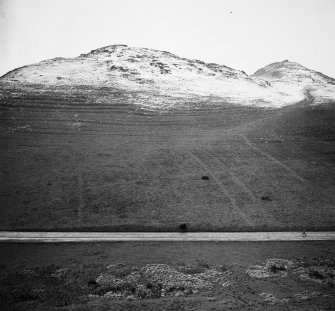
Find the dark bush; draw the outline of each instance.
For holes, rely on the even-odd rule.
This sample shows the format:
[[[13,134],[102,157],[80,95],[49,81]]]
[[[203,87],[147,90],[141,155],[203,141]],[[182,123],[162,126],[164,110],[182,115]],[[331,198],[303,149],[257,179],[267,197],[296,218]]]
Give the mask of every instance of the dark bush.
[[[204,180],[209,180],[209,177],[207,176],[202,176],[201,179]]]
[[[183,232],[185,232],[187,229],[187,225],[185,223],[181,223],[183,224],[180,224],[179,229]]]
[[[87,286],[93,288],[95,288],[99,286],[97,282],[94,280],[92,279],[88,281]]]

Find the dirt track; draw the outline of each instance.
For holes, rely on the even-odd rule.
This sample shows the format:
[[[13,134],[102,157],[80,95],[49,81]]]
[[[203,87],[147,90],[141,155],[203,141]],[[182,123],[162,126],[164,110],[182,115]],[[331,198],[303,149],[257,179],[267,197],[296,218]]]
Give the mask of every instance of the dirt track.
[[[221,241],[230,242],[237,241],[251,242],[260,241],[282,241],[286,242],[295,241],[335,241],[335,232],[309,232],[305,235],[300,232],[237,232],[223,233],[213,232],[183,233],[163,232],[148,233],[142,232],[105,232],[107,233],[99,232],[2,232],[0,234],[0,241],[5,242],[32,242],[36,243],[47,242],[51,243],[70,242],[101,242],[124,241],[210,241]]]

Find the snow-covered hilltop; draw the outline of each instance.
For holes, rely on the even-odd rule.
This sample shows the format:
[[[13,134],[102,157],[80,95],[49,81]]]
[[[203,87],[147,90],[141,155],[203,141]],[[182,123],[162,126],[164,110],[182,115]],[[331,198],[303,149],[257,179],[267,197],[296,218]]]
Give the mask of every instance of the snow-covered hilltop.
[[[314,100],[314,103],[318,103],[330,101],[334,101],[335,97],[335,79],[329,77],[319,72],[308,69],[297,63],[286,61],[273,63],[258,70],[251,77],[263,79],[269,82],[271,86],[281,91],[294,94],[295,93],[303,99],[306,95],[306,90]]]
[[[308,96],[312,96],[315,103],[335,100],[335,80],[315,71],[305,68],[299,64],[286,61],[269,65],[259,70],[253,75],[249,76],[243,72],[225,66],[182,58],[168,52],[142,48],[134,48],[123,45],[112,45],[95,50],[75,58],[57,58],[16,69],[4,75],[0,80],[10,84],[35,84],[58,87],[84,85],[96,87],[111,87],[126,91],[144,92],[143,99],[140,104],[155,108],[159,108],[161,103],[156,98],[165,96],[169,98],[169,105],[176,108],[188,99],[203,97],[211,97],[221,101],[235,104],[265,107],[281,107],[299,102]]]

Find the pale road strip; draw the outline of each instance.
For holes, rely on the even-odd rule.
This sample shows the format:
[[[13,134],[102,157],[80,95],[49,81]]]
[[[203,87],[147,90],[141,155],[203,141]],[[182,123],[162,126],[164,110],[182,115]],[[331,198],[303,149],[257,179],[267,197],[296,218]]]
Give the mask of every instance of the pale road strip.
[[[16,232],[2,231],[0,234],[0,242],[30,242],[40,243],[50,242],[54,243],[63,242],[103,242],[126,241],[221,241],[225,242],[242,241],[248,242],[257,241],[329,241],[335,241],[335,232],[306,232],[305,238],[301,232],[190,232],[186,233],[174,232]]]

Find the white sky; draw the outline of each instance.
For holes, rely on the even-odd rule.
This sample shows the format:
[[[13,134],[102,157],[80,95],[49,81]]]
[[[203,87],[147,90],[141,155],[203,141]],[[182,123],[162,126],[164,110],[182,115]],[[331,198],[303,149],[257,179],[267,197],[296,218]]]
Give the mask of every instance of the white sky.
[[[122,43],[131,46],[145,47],[169,51],[180,56],[218,63],[251,73],[272,62],[287,59],[298,62],[306,67],[320,71],[335,78],[335,0],[114,0],[0,0],[0,75],[17,67],[55,57],[69,57],[78,55],[103,46]]]

